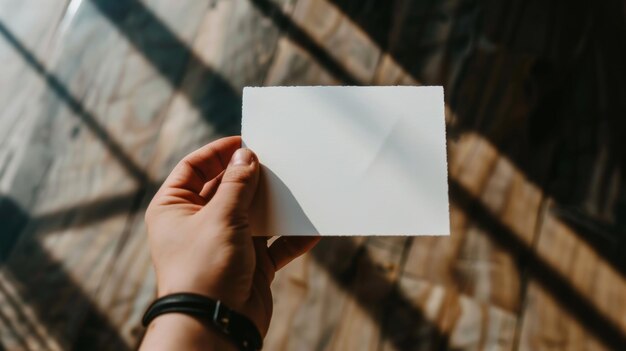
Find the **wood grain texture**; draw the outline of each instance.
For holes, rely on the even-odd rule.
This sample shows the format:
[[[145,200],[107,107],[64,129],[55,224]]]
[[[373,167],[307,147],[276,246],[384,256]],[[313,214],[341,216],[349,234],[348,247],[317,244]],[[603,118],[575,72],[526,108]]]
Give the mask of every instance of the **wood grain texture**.
[[[357,265],[356,258],[359,252],[363,252],[363,238],[330,238],[321,242],[310,255],[304,256],[297,266],[279,274],[274,283],[274,301],[279,307],[283,299],[287,299],[294,309],[276,308],[268,335],[267,349],[303,350],[331,350],[336,342],[335,333],[351,299],[351,288]],[[296,291],[300,292],[300,296],[291,295]],[[290,322],[289,328],[285,328],[286,322]]]
[[[23,41],[16,43],[38,54],[42,54],[52,45],[53,39],[49,34],[54,31],[64,13],[66,1],[50,1],[42,6],[42,12],[33,16],[28,10],[35,2],[25,1],[6,1],[0,7],[0,19],[2,26],[1,50],[2,62],[0,70],[3,82],[22,82],[18,84],[1,84],[0,89],[1,111],[0,134],[0,190],[3,215],[1,235],[1,261],[5,261],[10,251],[19,241],[19,234],[29,220],[25,209],[31,207],[36,196],[36,191],[44,178],[52,156],[46,149],[44,143],[36,141],[38,121],[42,106],[38,98],[45,92],[45,84],[37,74],[33,72],[16,47],[15,39],[19,38]],[[52,337],[49,326],[39,324],[37,312],[29,307],[20,291],[20,284],[13,279],[5,267],[0,267],[0,339],[3,346],[9,349],[43,349],[60,350],[60,344]],[[7,226],[7,220],[14,220],[13,225]]]
[[[626,337],[626,321],[624,317],[624,302],[622,296],[626,283],[623,273],[616,270],[587,243],[583,241],[551,211],[555,204],[551,203],[543,218],[536,250],[537,254],[553,272],[554,276],[564,280],[561,284],[549,285],[538,272],[530,278],[528,290],[528,304],[523,312],[522,349],[548,348],[562,350],[568,349],[593,350],[615,349],[625,345]],[[558,294],[553,293],[558,288]]]
[[[381,50],[359,27],[328,1],[319,1],[299,0],[294,9],[293,15],[283,26],[285,34],[279,45],[275,61],[267,78],[268,85],[291,85],[306,84],[310,85],[365,84],[372,81],[381,56]]]
[[[98,218],[99,222],[86,226],[94,216],[90,212],[99,209],[86,206],[58,213],[56,221],[64,224],[55,226],[53,232],[39,225],[36,219],[31,220],[19,243],[13,251],[4,270],[24,299],[21,303],[37,311],[38,322],[52,328],[51,334],[64,348],[82,344],[81,329],[94,321],[103,333],[111,333],[113,328],[107,316],[103,316],[95,302],[103,277],[107,276],[111,264],[124,237],[128,214],[135,205],[137,189],[147,181],[140,169],[146,161],[158,133],[165,109],[173,92],[172,82],[162,76],[145,58],[154,59],[154,55],[169,56],[156,50],[163,42],[144,40],[141,47],[128,45],[123,30],[140,29],[142,25],[159,25],[149,21],[157,18],[147,11],[134,14],[149,20],[136,24],[114,22],[110,13],[105,15],[95,2],[82,2],[74,13],[67,12],[56,33],[58,39],[55,47],[48,52],[49,62],[45,65],[29,67],[39,72],[48,89],[41,98],[44,104],[39,118],[36,138],[45,142],[45,147],[54,152],[54,160],[38,190],[36,207],[30,209],[31,217],[103,197],[136,193],[114,203],[118,208],[109,218]],[[153,1],[152,8],[178,18],[180,35],[189,37],[195,33],[188,13],[198,13],[198,8],[186,6],[167,7],[167,2]],[[113,332],[112,337],[126,347],[117,334]],[[168,58],[176,60],[178,52]],[[44,285],[51,289],[37,289]]]

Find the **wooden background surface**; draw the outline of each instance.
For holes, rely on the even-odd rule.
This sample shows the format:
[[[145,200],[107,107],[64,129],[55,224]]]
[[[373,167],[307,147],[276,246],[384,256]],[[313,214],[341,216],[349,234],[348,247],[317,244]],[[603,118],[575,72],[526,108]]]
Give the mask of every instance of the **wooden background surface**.
[[[143,334],[138,319],[154,295],[154,278],[146,245],[143,212],[156,187],[182,156],[208,141],[239,132],[242,87],[249,85],[406,84],[445,85],[452,230],[451,237],[391,237],[327,238],[311,253],[280,272],[274,284],[275,312],[265,350],[626,350],[626,203],[624,139],[626,135],[626,4],[622,1],[458,0],[0,0],[0,350],[133,350]]]

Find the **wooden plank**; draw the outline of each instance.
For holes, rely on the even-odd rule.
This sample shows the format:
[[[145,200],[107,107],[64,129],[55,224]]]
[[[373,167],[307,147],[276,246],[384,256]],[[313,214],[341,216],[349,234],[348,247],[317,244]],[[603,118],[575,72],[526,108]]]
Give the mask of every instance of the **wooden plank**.
[[[545,263],[549,270],[532,272],[528,289],[527,305],[524,312],[520,343],[520,349],[534,349],[549,348],[555,350],[583,349],[588,350],[622,349],[626,344],[626,324],[625,315],[626,303],[622,297],[626,289],[626,280],[622,272],[618,271],[569,227],[558,219],[552,211],[548,210],[544,217],[536,250],[538,259]],[[541,274],[550,274],[547,278]]]
[[[408,306],[392,306],[388,328],[394,331],[383,345],[383,350],[431,350],[435,349],[472,350],[511,350],[513,338],[515,332],[516,318],[515,314],[491,304],[481,302],[464,294],[460,294],[455,288],[448,288],[423,280],[410,277],[401,277],[399,286],[409,304]]]
[[[373,237],[366,240],[363,253],[355,258],[357,266],[353,281],[349,288],[349,298],[344,306],[336,329],[329,344],[329,350],[378,350],[386,338],[384,325],[388,314],[388,310],[401,302],[389,297],[393,295],[406,251],[405,250],[409,239],[405,237]]]
[[[370,82],[380,60],[381,48],[351,19],[346,16],[329,1],[313,0],[300,0],[296,7],[292,18],[296,26],[299,26],[310,35],[315,42],[323,48],[345,69],[349,71],[350,75],[358,82]],[[320,57],[313,56],[314,60],[321,61]]]
[[[463,265],[456,267],[457,263],[452,263],[457,260],[462,260],[463,251],[472,249],[463,247],[467,245],[490,245],[478,236],[474,239],[468,237],[468,233],[476,230],[462,209],[451,198],[451,214],[452,234],[450,238],[415,238],[404,271],[407,275],[423,279],[428,279],[439,284],[454,284],[458,278],[457,274],[462,274],[456,269],[462,269]],[[496,149],[485,140],[476,135],[470,135],[462,138],[450,151],[449,177],[464,185],[467,190],[477,196],[482,193],[484,188],[491,177],[494,168],[498,161],[498,155]],[[499,192],[499,196],[506,195]]]
[[[267,78],[268,85],[287,86],[295,85],[314,84],[313,81],[320,85],[341,85],[340,81],[336,79],[330,74],[324,71],[320,65],[310,60],[305,50],[294,44],[284,37],[279,40],[276,56]]]
[[[329,2],[324,0],[300,0],[295,7],[293,15],[286,27],[287,35],[280,41],[274,64],[268,75],[267,79],[268,85],[297,85],[308,84],[331,85],[343,83],[356,84],[366,84],[372,81],[381,56],[381,49],[354,23]],[[294,32],[299,35],[289,35]]]
[[[493,238],[503,233],[492,232],[494,228],[486,227],[479,218],[475,218],[471,208],[462,203],[456,203],[452,196],[451,216],[452,222],[452,238],[415,238],[409,253],[403,276],[407,279],[422,279],[457,290],[482,303],[508,311],[513,316],[520,310],[525,282],[522,268],[517,260],[517,254]],[[531,247],[535,233],[536,221],[540,211],[543,195],[508,159],[500,155],[488,141],[476,134],[470,134],[464,136],[450,148],[450,178],[468,194],[481,203],[490,214],[510,230],[515,239]],[[505,327],[507,337],[496,342],[505,349],[510,349],[514,346],[516,331],[516,316],[502,325],[482,324],[468,334]],[[463,315],[453,305],[443,308],[442,321],[473,318]],[[440,333],[451,335],[451,329],[440,329]],[[450,326],[440,322],[440,328],[449,328]],[[485,347],[481,338],[478,345]],[[455,347],[451,344],[446,344],[450,349]]]
[[[284,351],[294,349],[289,347],[290,343],[293,338],[294,331],[298,332],[302,329],[296,329],[292,328],[299,310],[306,302],[306,298],[312,293],[310,285],[312,270],[315,266],[310,255],[305,255],[295,260],[276,274],[272,287],[274,301],[273,312],[273,316],[268,333],[264,341],[264,347],[269,350]],[[320,323],[310,323],[313,328],[320,328]],[[338,300],[344,297],[340,294],[337,295]]]
[[[431,281],[445,286],[454,284],[455,277],[451,275],[451,263],[454,259],[463,239],[463,234],[467,229],[467,215],[451,202],[451,234],[450,238],[432,237],[418,237],[413,240],[403,272],[404,275]],[[494,150],[484,147],[484,140],[475,134],[465,134],[457,142],[449,142],[448,153],[448,163],[450,178],[454,175],[464,175],[469,178],[477,178],[484,177],[483,172],[476,172],[480,168],[470,165],[477,164],[483,165],[487,170],[495,155]],[[473,170],[466,174],[463,170],[469,167]],[[473,177],[471,172],[478,175]]]
[[[382,53],[373,81],[373,85],[421,85],[421,83],[414,78],[387,53]]]
[[[355,264],[355,257],[363,245],[364,238],[324,238],[314,250],[312,254],[303,256],[300,262],[277,275],[273,285],[274,299],[276,307],[266,342],[266,348],[280,350],[307,350],[311,349],[332,350],[336,332],[351,294],[349,290],[356,273]],[[282,306],[283,300],[287,302],[287,306]]]

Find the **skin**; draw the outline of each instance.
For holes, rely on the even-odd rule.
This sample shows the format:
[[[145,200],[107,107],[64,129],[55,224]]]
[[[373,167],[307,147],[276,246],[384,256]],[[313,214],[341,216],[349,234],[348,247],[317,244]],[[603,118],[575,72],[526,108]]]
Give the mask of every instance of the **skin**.
[[[259,175],[259,163],[255,154],[249,149],[240,149],[241,137],[235,136],[221,139],[207,145],[186,156],[174,169],[150,203],[145,216],[152,259],[157,275],[157,297],[179,292],[192,292],[220,300],[234,310],[246,316],[254,322],[264,337],[267,332],[272,314],[272,297],[270,286],[276,272],[297,257],[311,249],[319,241],[319,237],[280,237],[268,246],[268,237],[252,237],[248,219],[248,212],[257,186]],[[233,345],[204,321],[184,314],[170,313],[155,318],[149,326],[140,350],[235,350]]]

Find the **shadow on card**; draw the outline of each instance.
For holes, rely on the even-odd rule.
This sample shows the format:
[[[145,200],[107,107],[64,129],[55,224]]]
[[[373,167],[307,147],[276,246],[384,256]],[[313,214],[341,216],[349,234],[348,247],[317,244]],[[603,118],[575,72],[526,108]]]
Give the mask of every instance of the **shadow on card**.
[[[289,235],[307,236],[308,235],[319,235],[319,232],[310,220],[293,194],[286,184],[273,172],[261,164],[261,171],[258,188],[254,198],[250,213],[250,219],[253,235],[258,236]]]

